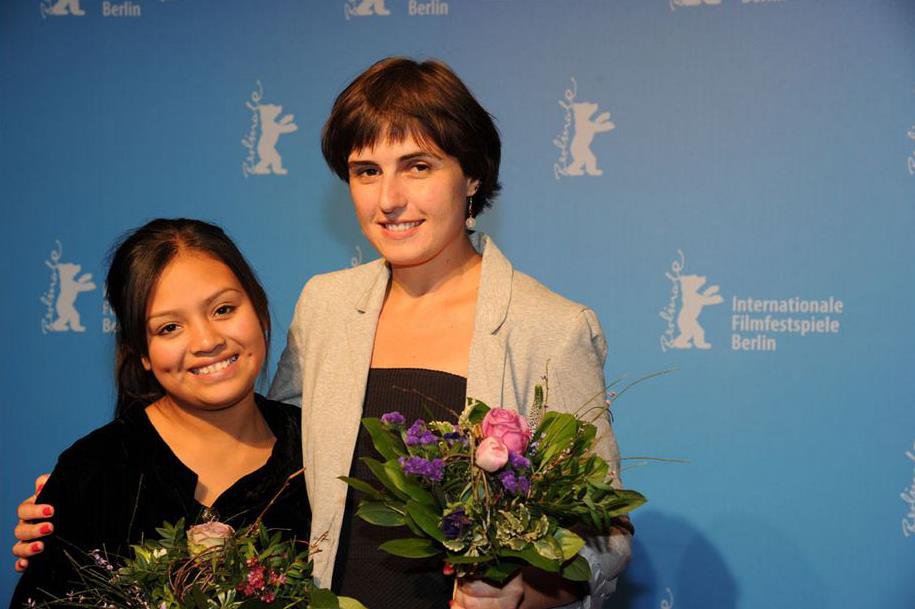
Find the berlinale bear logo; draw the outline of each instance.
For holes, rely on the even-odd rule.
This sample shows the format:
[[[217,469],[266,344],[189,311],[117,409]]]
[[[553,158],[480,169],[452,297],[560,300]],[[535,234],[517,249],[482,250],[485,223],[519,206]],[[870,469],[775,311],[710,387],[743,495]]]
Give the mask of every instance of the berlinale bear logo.
[[[670,270],[664,273],[671,283],[671,295],[668,305],[658,313],[668,324],[659,341],[663,352],[669,349],[686,349],[695,348],[705,350],[710,349],[712,345],[706,341],[704,328],[699,324],[699,317],[705,306],[723,303],[723,297],[718,293],[719,286],[713,285],[700,292],[707,281],[706,277],[698,275],[686,275],[680,274],[685,265],[685,258],[682,251],[678,250],[678,257],[672,262]]]
[[[79,274],[82,267],[78,264],[61,262],[62,252],[62,245],[57,240],[57,247],[51,252],[50,259],[44,262],[52,270],[49,289],[39,300],[46,306],[46,312],[41,324],[43,333],[72,331],[77,332],[85,332],[86,328],[82,325],[79,314],[75,306],[78,295],[83,292],[94,290],[96,286],[92,281],[91,273]]]
[[[85,12],[80,6],[79,0],[59,0],[52,6],[50,1],[45,0],[40,5],[42,16],[64,16],[66,15],[81,16],[85,15]]]
[[[613,130],[616,126],[610,119],[610,112],[602,112],[592,121],[592,117],[598,109],[598,103],[576,101],[577,91],[577,81],[571,77],[572,88],[566,89],[563,100],[559,101],[560,106],[565,109],[565,121],[562,133],[553,140],[553,144],[561,151],[559,159],[554,165],[554,176],[557,180],[562,176],[579,176],[584,175],[599,176],[604,173],[597,165],[597,158],[590,148],[596,134]]]
[[[248,151],[242,167],[244,175],[285,175],[289,172],[283,165],[281,156],[277,150],[276,146],[281,135],[295,132],[298,128],[291,113],[279,118],[283,109],[281,105],[260,103],[263,97],[263,89],[261,83],[257,80],[257,89],[252,92],[249,100],[244,104],[251,112],[251,121],[248,133],[242,140],[242,144]]]
[[[353,17],[360,17],[374,15],[385,16],[390,15],[390,11],[385,6],[385,0],[348,0],[344,7],[344,13],[347,20]]]

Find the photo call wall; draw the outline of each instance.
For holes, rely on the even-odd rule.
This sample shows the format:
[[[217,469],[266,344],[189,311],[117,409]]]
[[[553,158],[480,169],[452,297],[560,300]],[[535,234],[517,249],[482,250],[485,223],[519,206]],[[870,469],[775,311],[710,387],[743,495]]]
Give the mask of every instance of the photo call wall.
[[[337,92],[372,62],[389,55],[442,59],[453,67],[495,119],[503,138],[502,194],[478,222],[520,270],[597,312],[609,344],[606,377],[627,383],[662,369],[675,371],[639,384],[612,404],[615,429],[624,456],[623,481],[649,498],[636,513],[632,561],[608,607],[631,609],[915,608],[915,316],[915,2],[908,0],[9,0],[0,2],[0,194],[3,204],[2,488],[0,530],[10,548],[16,507],[71,442],[112,418],[114,403],[112,360],[114,316],[104,300],[105,255],[118,236],[154,217],[196,217],[222,225],[254,265],[271,299],[274,333],[270,363],[275,367],[298,294],[308,277],[376,258],[353,217],[347,187],[327,169],[319,149],[320,130]],[[0,603],[7,604],[18,577],[10,554],[0,565]]]

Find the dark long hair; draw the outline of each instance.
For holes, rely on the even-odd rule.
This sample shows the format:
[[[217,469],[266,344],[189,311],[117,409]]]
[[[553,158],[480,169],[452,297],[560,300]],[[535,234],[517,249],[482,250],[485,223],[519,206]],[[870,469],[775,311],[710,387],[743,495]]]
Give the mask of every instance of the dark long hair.
[[[106,282],[106,297],[117,318],[117,328],[115,340],[115,378],[117,386],[116,417],[135,405],[145,406],[162,397],[165,392],[152,373],[144,369],[141,359],[148,354],[146,320],[149,297],[162,272],[181,250],[191,250],[209,255],[225,264],[236,276],[253,305],[259,319],[268,349],[270,340],[270,317],[267,297],[253,270],[233,242],[220,227],[198,220],[178,218],[174,219],[156,219],[124,235],[112,251]]]

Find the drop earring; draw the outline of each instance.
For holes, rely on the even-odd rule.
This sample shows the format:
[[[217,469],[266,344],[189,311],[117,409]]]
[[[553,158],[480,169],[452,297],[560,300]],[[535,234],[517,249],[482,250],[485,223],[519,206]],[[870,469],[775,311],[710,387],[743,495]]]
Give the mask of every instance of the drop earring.
[[[467,198],[468,206],[467,212],[467,216],[465,220],[465,225],[467,230],[473,230],[476,226],[476,220],[473,215],[473,200],[472,196]]]

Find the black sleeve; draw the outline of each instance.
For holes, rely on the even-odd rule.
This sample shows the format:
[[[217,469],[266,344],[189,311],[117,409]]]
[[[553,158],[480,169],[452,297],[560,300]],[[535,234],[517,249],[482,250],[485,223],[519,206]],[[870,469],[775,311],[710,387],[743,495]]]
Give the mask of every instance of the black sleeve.
[[[9,609],[19,609],[31,599],[45,599],[49,596],[61,597],[72,591],[81,589],[77,570],[70,559],[84,565],[88,561],[87,550],[93,549],[103,537],[104,508],[101,504],[105,501],[104,484],[105,474],[96,460],[82,457],[71,448],[60,457],[49,479],[38,497],[38,502],[52,504],[55,510],[54,514],[49,520],[54,524],[54,533],[42,539],[46,548],[42,553],[30,558],[28,568],[22,575],[13,594]]]

